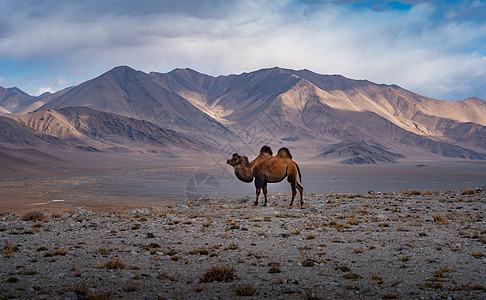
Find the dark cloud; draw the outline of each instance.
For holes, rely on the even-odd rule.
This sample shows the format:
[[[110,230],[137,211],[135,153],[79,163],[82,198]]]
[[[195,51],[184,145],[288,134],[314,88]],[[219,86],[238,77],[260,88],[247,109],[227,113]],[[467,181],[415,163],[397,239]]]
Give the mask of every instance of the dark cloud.
[[[306,68],[322,73],[338,73],[355,78],[364,78],[383,83],[394,83],[436,98],[458,99],[481,93],[479,86],[486,86],[486,53],[485,48],[486,22],[484,2],[463,2],[453,5],[442,2],[404,1],[225,1],[74,1],[0,1],[0,73],[4,79],[0,84],[22,81],[28,91],[46,88],[58,89],[93,77],[117,65],[127,65],[146,71],[167,71],[177,67],[188,67],[214,75],[243,72],[276,65],[296,69]],[[39,74],[36,78],[28,78],[28,74]]]

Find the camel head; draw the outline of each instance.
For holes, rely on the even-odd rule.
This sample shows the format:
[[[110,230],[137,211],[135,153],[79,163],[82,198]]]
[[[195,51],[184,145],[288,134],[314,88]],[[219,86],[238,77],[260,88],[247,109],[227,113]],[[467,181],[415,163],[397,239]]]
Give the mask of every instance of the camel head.
[[[227,160],[227,164],[228,164],[233,167],[234,167],[242,163],[242,156],[236,153],[234,153],[231,159]]]

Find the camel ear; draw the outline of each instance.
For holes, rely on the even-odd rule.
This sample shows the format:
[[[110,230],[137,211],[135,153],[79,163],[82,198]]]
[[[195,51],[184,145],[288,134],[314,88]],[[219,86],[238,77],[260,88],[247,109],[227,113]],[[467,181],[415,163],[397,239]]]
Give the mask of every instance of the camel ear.
[[[233,156],[233,158],[240,158],[240,156],[236,153],[234,153]]]

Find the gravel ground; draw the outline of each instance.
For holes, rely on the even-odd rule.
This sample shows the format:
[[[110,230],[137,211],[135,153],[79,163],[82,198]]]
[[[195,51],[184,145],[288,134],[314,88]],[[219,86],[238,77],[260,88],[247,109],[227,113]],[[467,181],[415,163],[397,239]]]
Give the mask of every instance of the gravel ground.
[[[67,212],[25,212],[21,214],[5,213],[0,216],[0,245],[2,253],[0,275],[0,296],[5,299],[248,299],[486,299],[486,192],[467,191],[429,192],[410,191],[397,194],[340,194],[306,195],[304,208],[288,208],[288,195],[272,195],[268,207],[252,207],[253,197],[223,197],[182,202],[174,205],[127,211],[92,212],[79,207]]]

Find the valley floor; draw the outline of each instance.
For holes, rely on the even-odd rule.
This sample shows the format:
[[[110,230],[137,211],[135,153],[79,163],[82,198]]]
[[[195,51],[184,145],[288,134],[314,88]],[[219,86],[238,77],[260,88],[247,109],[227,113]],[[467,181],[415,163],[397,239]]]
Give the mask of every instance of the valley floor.
[[[46,299],[221,299],[242,298],[246,295],[261,299],[486,299],[486,192],[466,190],[454,192],[426,192],[412,191],[400,193],[366,194],[306,194],[304,207],[288,208],[288,195],[271,195],[268,207],[252,207],[253,197],[220,196],[215,199],[200,199],[142,209],[111,209],[95,212],[80,208],[68,207],[26,211],[14,213],[4,211],[0,217],[0,244],[2,253],[0,275],[0,294],[3,298]]]

